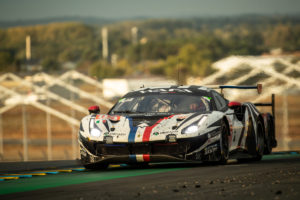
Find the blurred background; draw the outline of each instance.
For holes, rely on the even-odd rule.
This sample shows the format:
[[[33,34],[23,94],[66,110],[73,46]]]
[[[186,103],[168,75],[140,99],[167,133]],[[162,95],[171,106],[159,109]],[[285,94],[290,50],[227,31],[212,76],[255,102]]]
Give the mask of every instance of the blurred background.
[[[219,84],[250,85],[263,84],[263,92],[259,96],[255,91],[225,90],[225,97],[230,100],[258,102],[271,102],[271,95],[275,94],[276,135],[279,146],[273,151],[300,150],[300,0],[209,0],[163,0],[157,1],[135,0],[48,0],[0,0],[0,161],[25,161],[75,159],[79,157],[77,136],[80,119],[88,113],[87,108],[92,105],[100,105],[101,113],[106,113],[116,100],[129,91],[141,87],[183,84],[196,85],[215,85]],[[264,112],[272,112],[271,108],[259,108]]]

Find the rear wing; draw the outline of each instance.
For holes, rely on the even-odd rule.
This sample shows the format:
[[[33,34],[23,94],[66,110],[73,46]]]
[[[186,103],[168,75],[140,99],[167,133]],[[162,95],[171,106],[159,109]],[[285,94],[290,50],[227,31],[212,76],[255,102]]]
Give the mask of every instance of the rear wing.
[[[255,86],[248,85],[242,86],[225,85],[215,86],[208,86],[209,88],[214,89],[221,89],[221,93],[223,96],[223,89],[256,89],[258,94],[261,94],[262,90],[262,84],[258,84]],[[255,106],[271,106],[272,108],[272,113],[274,120],[275,118],[275,94],[272,94],[271,98],[271,102],[269,103],[254,103]]]
[[[258,84],[255,86],[250,85],[240,86],[227,85],[213,86],[208,86],[208,88],[215,89],[221,89],[221,94],[223,94],[223,89],[256,89],[259,95],[260,93],[261,95],[262,89],[262,84]]]

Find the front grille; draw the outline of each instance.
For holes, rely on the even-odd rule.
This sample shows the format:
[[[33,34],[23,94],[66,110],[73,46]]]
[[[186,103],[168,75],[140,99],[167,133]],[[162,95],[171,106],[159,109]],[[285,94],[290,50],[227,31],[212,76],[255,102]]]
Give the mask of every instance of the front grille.
[[[189,150],[190,146],[189,144],[183,143],[180,144],[176,143],[158,143],[153,145],[153,154],[167,154],[172,155],[185,154]]]
[[[116,145],[112,144],[98,144],[96,148],[98,149],[96,151],[98,156],[102,154],[103,155],[123,155],[130,154],[130,152],[127,145],[125,144]]]
[[[112,145],[104,144],[98,144],[96,149],[97,155],[120,155],[139,154],[155,154],[159,155],[163,154],[170,155],[185,154],[190,148],[190,144],[185,142],[181,142],[183,143],[150,143],[128,144],[110,144]]]
[[[151,154],[152,150],[152,145],[148,143],[144,144],[134,144],[130,145],[131,154]]]

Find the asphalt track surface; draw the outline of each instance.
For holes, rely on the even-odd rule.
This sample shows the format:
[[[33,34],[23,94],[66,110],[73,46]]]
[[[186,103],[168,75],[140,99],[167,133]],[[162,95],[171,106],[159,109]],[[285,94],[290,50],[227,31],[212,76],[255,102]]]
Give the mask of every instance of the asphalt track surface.
[[[52,170],[33,170],[37,173],[48,172],[47,175],[36,175],[31,178],[20,178],[16,180],[6,180],[0,182],[0,199],[75,199],[79,200],[92,199],[199,199],[289,199],[300,200],[300,156],[298,152],[291,154],[278,154],[265,156],[261,162],[243,163],[231,162],[225,165],[191,164],[187,163],[181,164],[157,164],[144,168],[128,166],[111,166],[108,170],[92,171],[85,170],[77,166],[70,167],[65,170],[52,168]],[[29,174],[33,171],[25,171],[13,172],[19,174]],[[2,168],[1,175],[2,177],[5,173]],[[66,169],[66,163],[63,169]],[[8,171],[12,172],[13,168]]]

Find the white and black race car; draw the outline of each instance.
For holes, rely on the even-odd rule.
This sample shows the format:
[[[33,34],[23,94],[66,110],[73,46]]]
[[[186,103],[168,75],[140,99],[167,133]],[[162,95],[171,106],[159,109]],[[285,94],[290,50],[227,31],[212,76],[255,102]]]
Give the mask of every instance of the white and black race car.
[[[80,124],[79,137],[81,160],[84,166],[91,169],[104,168],[113,163],[135,163],[193,161],[215,161],[219,163],[226,163],[229,158],[234,158],[240,160],[260,160],[264,154],[269,154],[276,145],[274,125],[274,117],[269,113],[260,113],[252,103],[230,102],[212,88],[198,86],[169,86],[171,87],[145,88],[128,93],[115,104],[107,114],[100,114],[99,106],[91,106],[89,110],[90,114],[82,119]],[[243,89],[249,89],[246,85]]]

